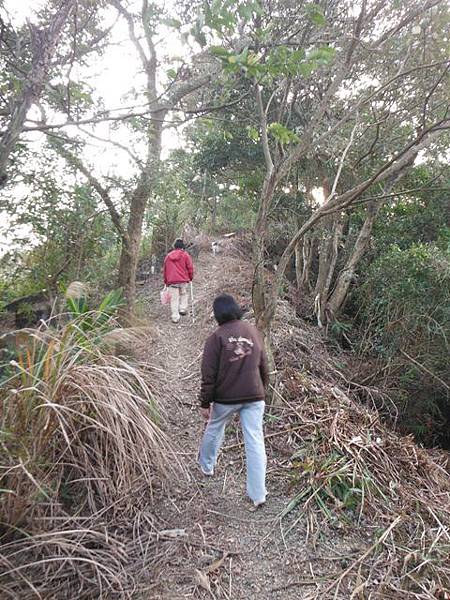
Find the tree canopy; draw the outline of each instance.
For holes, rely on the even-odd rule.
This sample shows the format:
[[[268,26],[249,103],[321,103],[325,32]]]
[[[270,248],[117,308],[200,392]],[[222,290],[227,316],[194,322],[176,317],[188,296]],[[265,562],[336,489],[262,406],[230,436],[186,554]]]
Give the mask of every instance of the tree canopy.
[[[226,231],[252,231],[253,307],[270,352],[270,332],[280,296],[286,293],[286,278],[295,287],[303,315],[341,338],[369,326],[371,340],[383,335],[390,318],[379,306],[393,306],[391,294],[403,300],[426,280],[422,293],[432,303],[421,312],[437,315],[438,331],[447,332],[446,313],[437,308],[445,301],[445,286],[431,293],[445,277],[448,254],[448,150],[449,106],[448,3],[437,0],[402,4],[394,0],[371,1],[261,2],[251,0],[183,3],[169,9],[165,4],[124,0],[58,2],[49,0],[26,21],[4,1],[1,10],[0,176],[2,181],[1,208],[8,221],[8,247],[2,258],[4,300],[44,289],[55,297],[71,279],[90,279],[95,286],[121,287],[126,301],[123,317],[131,318],[136,297],[136,279],[140,257],[150,252],[159,260],[176,236],[187,230],[214,234]],[[400,271],[406,275],[397,286],[380,287],[381,275]],[[446,349],[446,334],[426,347],[438,355]],[[432,358],[426,369],[445,380],[441,367]],[[401,266],[403,261],[420,264],[414,274]],[[408,351],[391,340],[388,352]],[[370,350],[379,352],[384,345],[373,342]],[[412,295],[409,314],[417,310]],[[370,320],[375,307],[378,321]]]

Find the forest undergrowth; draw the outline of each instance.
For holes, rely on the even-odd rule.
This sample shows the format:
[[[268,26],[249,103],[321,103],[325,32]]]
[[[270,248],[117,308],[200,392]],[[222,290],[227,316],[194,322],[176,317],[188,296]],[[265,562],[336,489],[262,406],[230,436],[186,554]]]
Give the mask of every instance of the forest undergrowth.
[[[160,280],[153,277],[141,291],[151,325],[123,331],[111,318],[94,327],[96,316],[93,312],[57,327],[42,327],[22,333],[26,338],[2,394],[1,497],[1,589],[3,597],[38,598],[229,598],[304,598],[445,599],[450,597],[450,487],[447,454],[422,448],[383,423],[375,407],[363,405],[345,378],[342,353],[334,357],[321,331],[301,320],[288,300],[280,300],[273,330],[273,345],[277,367],[277,383],[272,387],[273,401],[266,414],[266,440],[269,458],[267,506],[255,516],[248,513],[242,499],[245,476],[242,441],[239,431],[231,427],[234,443],[225,442],[215,481],[203,482],[194,464],[201,426],[194,396],[199,385],[199,360],[204,339],[214,326],[210,307],[215,294],[225,290],[234,294],[252,319],[250,285],[252,268],[238,242],[229,243],[213,265],[205,252],[199,257],[196,281],[195,324],[188,319],[177,329],[158,303]]]

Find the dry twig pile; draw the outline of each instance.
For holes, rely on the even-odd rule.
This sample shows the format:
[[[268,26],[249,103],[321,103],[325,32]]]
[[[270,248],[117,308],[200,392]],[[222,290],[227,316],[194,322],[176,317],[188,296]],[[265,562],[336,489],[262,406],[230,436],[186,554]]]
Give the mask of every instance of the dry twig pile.
[[[419,448],[411,436],[402,437],[383,423],[377,411],[361,405],[342,385],[342,378],[336,378],[319,332],[298,321],[287,304],[281,303],[274,334],[274,342],[281,374],[281,384],[277,394],[281,406],[274,410],[283,416],[277,427],[287,430],[286,445],[291,456],[291,480],[295,495],[282,516],[296,516],[289,526],[289,532],[306,523],[312,538],[328,527],[351,530],[364,541],[359,551],[346,561],[342,569],[327,574],[310,598],[431,599],[443,600],[450,597],[450,483],[448,459],[443,453]],[[307,372],[302,367],[305,363],[309,367]]]

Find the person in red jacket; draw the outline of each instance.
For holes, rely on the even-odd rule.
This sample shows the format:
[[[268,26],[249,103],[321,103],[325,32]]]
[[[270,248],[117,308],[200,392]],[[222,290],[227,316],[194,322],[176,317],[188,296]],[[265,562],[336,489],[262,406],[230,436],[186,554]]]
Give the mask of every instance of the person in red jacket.
[[[174,244],[174,249],[165,256],[163,272],[165,285],[169,288],[171,299],[170,305],[171,307],[171,316],[172,322],[177,323],[180,319],[180,315],[186,315],[188,307],[188,285],[193,279],[194,272],[192,259],[189,254],[185,251],[185,246],[182,239],[177,239]]]

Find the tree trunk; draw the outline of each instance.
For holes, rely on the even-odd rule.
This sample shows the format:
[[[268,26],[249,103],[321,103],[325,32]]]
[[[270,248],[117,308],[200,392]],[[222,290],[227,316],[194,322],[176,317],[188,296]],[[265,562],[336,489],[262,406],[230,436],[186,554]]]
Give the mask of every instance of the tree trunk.
[[[356,268],[365,253],[370,242],[371,233],[379,211],[385,200],[382,199],[377,202],[373,201],[367,205],[366,214],[366,218],[355,242],[353,250],[338,277],[334,289],[327,302],[327,312],[331,318],[335,317],[342,308],[347,298],[349,288],[355,276]],[[404,174],[408,166],[412,165],[414,161],[414,155],[405,166],[396,173],[389,177],[383,188],[383,195],[386,196],[391,192],[395,184]]]
[[[318,233],[319,239],[318,251],[319,257],[319,264],[318,273],[314,290],[314,295],[321,294],[324,290],[330,266],[329,263],[332,252],[333,240],[333,230],[335,215],[331,215],[323,219]]]
[[[268,209],[272,201],[276,182],[275,174],[274,170],[269,169],[266,174],[261,194],[261,198],[253,237],[253,248],[254,276],[252,294],[252,299],[255,317],[256,325],[262,335],[267,356],[269,368],[271,384],[274,388],[276,384],[275,377],[275,363],[271,343],[271,324],[275,313],[276,307],[272,300],[272,295],[270,292],[270,283],[267,279],[267,274],[265,268],[265,260],[268,222],[267,224],[267,217]],[[273,400],[273,394],[269,392],[267,400],[270,404]]]
[[[301,291],[302,285],[302,278],[304,267],[303,257],[304,255],[304,240],[302,239],[296,244],[295,251],[295,268],[296,282],[297,290]]]
[[[342,237],[346,219],[344,216],[338,214],[334,222],[332,239],[331,242],[331,246],[329,250],[328,262],[329,264],[328,273],[325,281],[325,285],[323,291],[324,295],[328,296],[335,270],[339,254],[339,248]]]
[[[332,317],[336,317],[344,304],[351,283],[354,279],[356,267],[366,251],[369,244],[372,231],[376,218],[382,204],[379,202],[372,202],[367,205],[366,218],[359,234],[357,238],[352,252],[338,277],[333,291],[327,302],[327,310]]]
[[[315,242],[315,238],[312,236],[306,236],[303,240],[303,268],[301,276],[301,285],[302,289],[306,289],[307,291],[311,292],[311,287],[310,278],[311,268],[314,255]]]
[[[217,219],[217,206],[218,202],[216,196],[214,196],[212,205],[211,214],[211,233],[213,233],[216,231]]]
[[[118,285],[122,289],[125,301],[125,308],[124,315],[131,316],[135,302],[136,288],[135,282],[136,280],[136,274],[139,256],[143,215],[145,211],[135,207],[133,218],[130,216],[127,228],[128,239],[122,239],[121,253],[119,262]]]
[[[270,326],[275,310],[273,305],[267,292],[270,284],[266,279],[265,260],[267,233],[268,226],[267,221],[268,208],[272,202],[276,181],[274,170],[267,172],[263,186],[257,219],[256,221],[253,239],[253,248],[255,272],[253,286],[253,306],[255,314],[256,324],[262,333],[264,337],[267,337]]]
[[[155,118],[149,129],[147,141],[147,160],[145,166],[140,175],[130,203],[130,212],[127,227],[126,236],[122,241],[122,246],[119,264],[118,285],[122,288],[126,304],[124,313],[125,317],[131,317],[133,312],[136,294],[136,274],[139,257],[140,245],[142,234],[142,229],[146,208],[154,187],[155,180],[158,174],[161,150],[162,125],[166,111],[155,112]]]
[[[271,325],[275,311],[275,306],[270,303],[271,296],[268,292],[269,281],[267,283],[264,263],[265,261],[265,238],[257,235],[255,229],[254,242],[254,259],[255,269],[252,294],[252,298],[255,317],[256,325],[262,335],[269,365],[269,372],[275,373],[275,363],[271,346]],[[271,380],[272,386],[275,382],[272,376]]]
[[[9,157],[22,131],[27,114],[31,106],[40,96],[48,77],[48,73],[62,30],[72,11],[77,0],[63,0],[53,15],[47,28],[41,31],[33,26],[31,30],[32,38],[32,61],[31,68],[24,81],[22,89],[12,108],[10,120],[0,141],[0,189],[5,185],[7,178],[6,171]]]
[[[327,298],[335,270],[339,251],[339,246],[344,226],[344,221],[340,214],[336,213],[325,218],[324,232],[324,236],[319,247],[319,271],[314,292],[315,302],[315,308],[319,325],[323,325],[327,322],[326,308]]]

